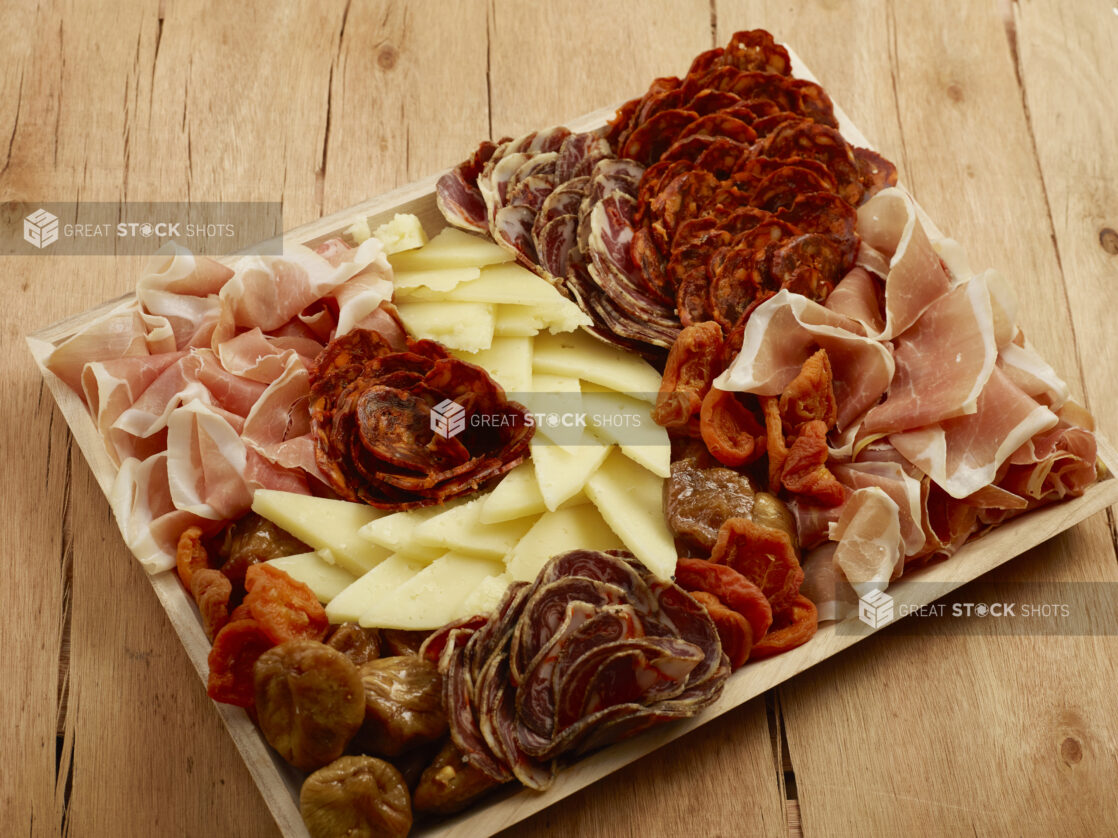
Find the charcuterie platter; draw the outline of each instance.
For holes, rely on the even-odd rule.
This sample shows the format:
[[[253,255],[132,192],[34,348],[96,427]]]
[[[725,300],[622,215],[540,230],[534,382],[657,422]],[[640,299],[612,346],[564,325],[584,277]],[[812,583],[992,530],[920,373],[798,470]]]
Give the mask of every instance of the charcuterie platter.
[[[393,834],[492,834],[858,641],[866,632],[841,630],[844,605],[884,588],[918,606],[937,598],[1116,501],[1114,453],[1015,325],[1012,293],[996,273],[971,271],[960,246],[942,235],[794,56],[757,30],[699,56],[684,79],[657,79],[643,96],[570,125],[482,146],[452,171],[290,232],[283,256],[211,262],[174,249],[157,257],[131,296],[31,336],[32,352],[88,461],[285,835],[322,834],[362,818]],[[540,418],[572,414],[609,419],[565,429]],[[325,707],[319,727],[297,721]],[[387,699],[406,686],[412,703]]]

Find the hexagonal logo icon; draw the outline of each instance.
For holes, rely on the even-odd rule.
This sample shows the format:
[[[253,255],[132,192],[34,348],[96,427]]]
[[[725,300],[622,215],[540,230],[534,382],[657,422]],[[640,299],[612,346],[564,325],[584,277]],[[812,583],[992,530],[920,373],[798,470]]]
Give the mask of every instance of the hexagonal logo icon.
[[[875,629],[885,626],[894,619],[894,599],[882,590],[874,589],[859,599],[859,619],[871,628]]]
[[[433,432],[444,438],[452,438],[465,429],[466,423],[466,412],[463,406],[452,400],[446,399],[433,407],[430,416],[430,427]]]
[[[42,249],[55,242],[59,238],[58,225],[58,217],[41,208],[24,218],[23,238],[30,244],[37,248]]]

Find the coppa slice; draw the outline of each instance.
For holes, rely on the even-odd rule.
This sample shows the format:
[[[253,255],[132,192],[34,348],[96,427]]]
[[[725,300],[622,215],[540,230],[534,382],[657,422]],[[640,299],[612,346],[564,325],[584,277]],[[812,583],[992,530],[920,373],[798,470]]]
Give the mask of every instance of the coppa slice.
[[[462,605],[487,577],[499,577],[505,570],[499,562],[449,552],[382,597],[368,604],[359,621],[362,626],[415,630],[439,628],[449,622],[467,615],[462,612]]]
[[[252,510],[315,548],[329,550],[341,567],[355,576],[360,576],[387,558],[391,551],[368,541],[359,535],[360,528],[385,514],[381,511],[366,505],[273,490],[260,489],[254,493]]]
[[[395,272],[427,270],[436,270],[469,266],[478,267],[512,261],[513,256],[488,239],[461,231],[448,226],[420,249],[389,255],[389,261]]]

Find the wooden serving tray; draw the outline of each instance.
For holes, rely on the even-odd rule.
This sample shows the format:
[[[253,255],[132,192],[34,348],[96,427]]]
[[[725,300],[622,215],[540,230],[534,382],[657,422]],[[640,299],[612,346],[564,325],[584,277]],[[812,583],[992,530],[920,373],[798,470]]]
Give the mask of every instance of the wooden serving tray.
[[[823,626],[809,643],[778,656],[747,665],[731,675],[719,700],[694,718],[659,726],[641,735],[598,752],[561,772],[547,792],[511,788],[452,818],[414,829],[413,836],[484,837],[506,828],[551,805],[869,636],[873,631],[836,630],[835,622]],[[929,604],[1118,501],[1118,453],[1107,440],[1098,436],[1099,458],[1110,473],[1078,498],[1033,511],[969,543],[949,559],[905,575],[888,589],[892,597],[913,606]],[[80,397],[44,366],[54,346],[112,308],[128,304],[134,295],[127,295],[28,335],[27,340],[45,381],[108,501],[116,470]],[[268,745],[243,709],[215,702],[214,707],[225,724],[280,829],[287,838],[309,838],[299,811],[298,797],[303,774],[291,768]],[[416,214],[430,236],[446,226],[435,202],[436,174],[290,231],[283,239],[312,246],[339,234],[359,218],[367,218],[373,228],[400,213]],[[195,605],[172,571],[148,577],[203,682],[207,679],[210,644],[204,634]],[[615,112],[608,107],[567,123],[572,130],[583,131],[602,126]],[[835,111],[843,135],[854,145],[873,147],[836,104]],[[795,77],[816,79],[790,48]],[[940,233],[918,205],[917,210],[930,233]]]

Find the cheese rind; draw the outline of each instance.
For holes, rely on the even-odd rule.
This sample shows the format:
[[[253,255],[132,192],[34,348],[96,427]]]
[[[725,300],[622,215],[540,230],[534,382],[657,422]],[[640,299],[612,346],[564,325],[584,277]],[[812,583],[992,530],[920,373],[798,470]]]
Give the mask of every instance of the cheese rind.
[[[426,562],[416,560],[394,553],[377,566],[359,578],[348,587],[336,595],[326,606],[326,614],[331,623],[357,622],[365,611],[373,604],[391,596],[393,591],[415,576],[427,566]]]
[[[321,603],[328,603],[357,579],[353,574],[316,552],[309,552],[268,560],[266,563],[284,571],[294,579],[307,585]]]
[[[631,552],[660,579],[670,579],[675,570],[677,555],[673,537],[667,526],[662,510],[663,479],[657,477],[618,451],[613,454],[587,482],[585,491],[603,518]]]
[[[495,308],[492,304],[460,302],[430,302],[422,303],[400,302],[397,307],[400,318],[409,333],[416,338],[424,338],[439,341],[449,348],[470,352],[476,352],[490,347],[494,336]]]
[[[259,489],[254,493],[252,510],[316,549],[327,549],[334,555],[339,566],[359,577],[388,557],[390,551],[369,542],[358,534],[361,527],[386,514],[368,505],[273,490]]]
[[[463,611],[464,603],[487,577],[500,575],[504,571],[502,564],[485,559],[449,552],[429,565],[371,605],[362,614],[359,621],[362,626],[413,630],[436,629],[451,621],[469,615]]]
[[[488,239],[451,227],[446,227],[434,237],[421,249],[391,255],[389,261],[395,271],[432,270],[462,267],[476,267],[513,261],[514,256]]]
[[[584,332],[553,335],[539,334],[534,348],[533,367],[536,372],[578,377],[617,391],[631,394],[646,401],[654,401],[659,390],[661,378],[656,369],[636,355],[605,343]]]

